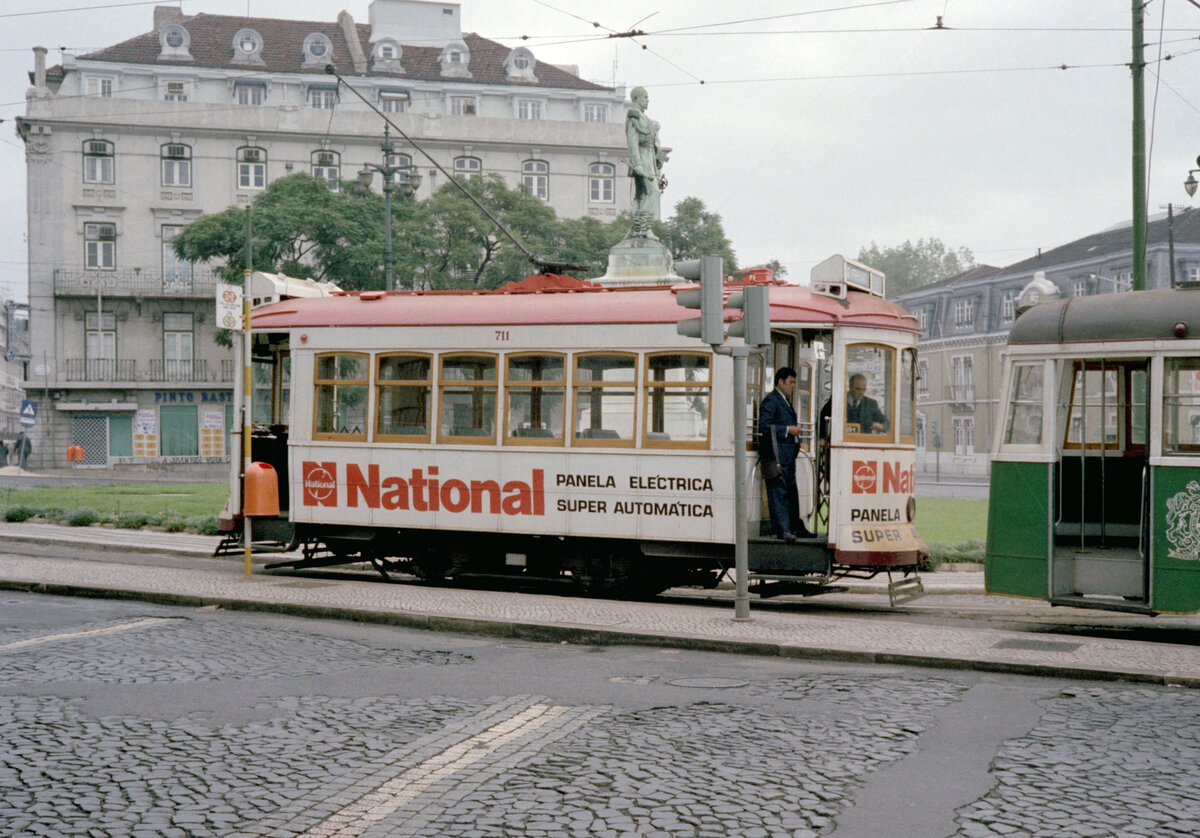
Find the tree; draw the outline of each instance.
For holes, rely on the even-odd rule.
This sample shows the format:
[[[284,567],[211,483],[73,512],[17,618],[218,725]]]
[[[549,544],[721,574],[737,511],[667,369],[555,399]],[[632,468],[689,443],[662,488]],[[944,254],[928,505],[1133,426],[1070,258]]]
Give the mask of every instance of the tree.
[[[886,276],[888,294],[895,295],[956,275],[977,266],[973,254],[968,248],[948,249],[939,238],[919,239],[915,246],[909,239],[899,246],[881,248],[873,241],[869,247],[860,248],[856,260],[884,272]]]
[[[327,181],[301,173],[274,180],[252,203],[250,210],[254,244],[252,269],[332,282],[348,290],[383,289],[384,205],[382,197],[369,191],[359,195],[346,182],[338,192],[330,191]],[[247,211],[243,208],[231,207],[219,213],[201,216],[173,238],[176,254],[189,261],[216,261],[226,281],[240,282],[247,260]],[[397,254],[398,276],[410,265],[412,249],[426,243],[426,226],[420,204],[396,192],[392,201],[394,250]]]
[[[736,256],[724,231],[721,216],[707,210],[702,200],[695,197],[687,197],[676,204],[674,214],[664,222],[657,223],[654,229],[675,260],[699,258],[703,256],[720,256],[724,261],[724,269],[728,272],[737,269]]]

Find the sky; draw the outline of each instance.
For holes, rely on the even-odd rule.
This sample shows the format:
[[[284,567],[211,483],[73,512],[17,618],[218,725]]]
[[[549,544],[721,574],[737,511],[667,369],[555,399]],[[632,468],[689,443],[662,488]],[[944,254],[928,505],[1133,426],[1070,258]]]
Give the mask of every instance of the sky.
[[[646,87],[663,144],[671,148],[663,214],[685,197],[696,196],[721,218],[742,267],[778,258],[793,282],[807,281],[811,267],[836,252],[851,258],[871,242],[886,247],[935,236],[951,248],[968,248],[979,262],[1001,267],[1132,218],[1130,0],[738,0],[686,0],[462,0],[463,28],[508,45],[526,45],[540,61],[577,65],[582,77],[608,84]],[[97,0],[27,0],[0,15],[0,298],[26,298],[25,154],[14,123],[24,109],[35,44],[48,47],[51,66],[61,60],[60,46],[79,55],[152,30],[153,4]],[[1145,14],[1145,114],[1149,153],[1148,204],[1151,213],[1194,205],[1182,186],[1200,151],[1200,0],[1149,0]],[[182,0],[182,12],[332,21],[343,7],[358,22],[367,23],[368,0]],[[641,29],[637,37],[608,37]]]

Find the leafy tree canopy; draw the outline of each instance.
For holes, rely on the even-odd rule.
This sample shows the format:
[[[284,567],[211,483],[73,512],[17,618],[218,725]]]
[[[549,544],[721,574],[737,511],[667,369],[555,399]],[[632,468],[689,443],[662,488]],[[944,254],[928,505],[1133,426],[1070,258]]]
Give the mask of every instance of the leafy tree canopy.
[[[855,260],[884,272],[887,280],[887,291],[889,295],[899,294],[964,272],[976,266],[973,254],[968,248],[949,249],[939,238],[920,239],[915,245],[909,240],[898,246],[881,248],[873,241],[869,247],[861,248]]]
[[[724,268],[727,273],[737,268],[736,258],[730,242],[724,231],[721,216],[707,210],[703,201],[695,197],[687,197],[676,204],[674,214],[664,222],[654,224],[655,231],[676,260],[697,258],[714,255],[719,256],[724,260]]]
[[[355,192],[352,181],[343,182],[339,191],[331,191],[326,181],[303,173],[276,179],[254,199],[249,212],[253,226],[253,269],[331,282],[349,291],[384,288],[384,199],[377,191]],[[445,183],[423,202],[392,193],[392,227],[395,287],[492,289],[524,278],[535,270],[523,252],[476,206],[452,184]],[[559,219],[551,207],[519,188],[509,188],[498,174],[469,177],[463,185],[537,257],[588,266],[587,271],[571,271],[584,279],[605,274],[609,249],[626,236],[631,226],[628,212],[605,224],[593,218]],[[232,206],[222,212],[201,216],[173,238],[174,251],[185,260],[210,262],[219,267],[226,280],[240,283],[247,260],[247,209]],[[674,215],[656,227],[675,259],[720,254],[728,272],[737,266],[718,214],[708,212],[699,198],[687,198],[677,203]]]

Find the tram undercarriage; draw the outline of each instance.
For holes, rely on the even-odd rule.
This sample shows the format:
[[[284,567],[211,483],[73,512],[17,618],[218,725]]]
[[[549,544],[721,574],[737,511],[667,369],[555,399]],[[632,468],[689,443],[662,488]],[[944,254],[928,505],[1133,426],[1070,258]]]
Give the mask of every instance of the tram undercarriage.
[[[683,542],[661,542],[550,536],[508,535],[499,540],[495,533],[338,528],[336,536],[320,525],[295,525],[281,518],[255,520],[252,553],[300,553],[265,565],[267,569],[306,569],[368,563],[387,581],[394,574],[408,574],[427,582],[486,580],[567,584],[581,593],[637,599],[651,597],[673,587],[717,588],[724,580],[732,581],[734,558],[732,545],[706,545]],[[823,534],[789,543],[768,537],[749,538],[750,591],[764,598],[793,595],[809,596],[847,591],[836,582],[847,579],[871,579],[883,573],[889,578],[888,595],[893,606],[921,597],[925,593],[915,566],[854,567],[835,564]],[[228,555],[244,550],[240,532],[232,532],[221,542],[214,555]]]

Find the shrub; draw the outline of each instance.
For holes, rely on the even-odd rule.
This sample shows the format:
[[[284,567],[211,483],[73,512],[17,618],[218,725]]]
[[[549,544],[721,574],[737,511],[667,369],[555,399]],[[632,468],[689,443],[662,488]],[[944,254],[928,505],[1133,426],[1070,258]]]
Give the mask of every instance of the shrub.
[[[201,515],[199,516],[193,516],[187,519],[187,523],[189,528],[202,535],[219,535],[217,515]]]
[[[175,533],[181,532],[187,529],[187,523],[185,519],[172,515],[166,516],[162,525],[166,532]]]
[[[24,506],[13,506],[6,508],[4,514],[5,521],[10,522],[22,522],[37,515],[37,510]]]
[[[66,517],[66,522],[71,526],[88,526],[97,522],[103,519],[101,513],[94,509],[89,507],[85,507],[72,510]]]
[[[117,518],[116,523],[119,528],[126,529],[139,529],[148,525],[151,516],[143,512],[127,512],[120,514]]]

